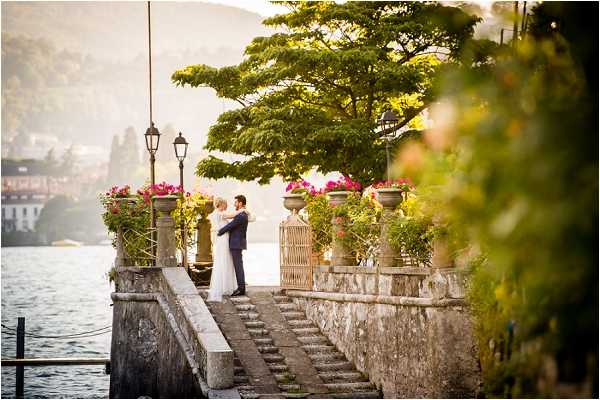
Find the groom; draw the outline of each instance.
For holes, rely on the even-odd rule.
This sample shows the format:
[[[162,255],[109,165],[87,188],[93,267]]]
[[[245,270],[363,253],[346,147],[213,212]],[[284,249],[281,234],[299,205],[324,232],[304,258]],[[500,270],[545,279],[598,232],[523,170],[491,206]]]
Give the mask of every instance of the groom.
[[[245,280],[242,255],[242,250],[245,250],[247,246],[246,237],[248,222],[248,214],[245,212],[240,212],[233,218],[234,219],[218,231],[218,237],[229,231],[229,246],[233,261],[237,282],[238,288],[233,292],[231,296],[236,296],[245,295]],[[246,199],[244,195],[236,195],[234,202],[234,206],[237,211],[241,209],[245,211]]]

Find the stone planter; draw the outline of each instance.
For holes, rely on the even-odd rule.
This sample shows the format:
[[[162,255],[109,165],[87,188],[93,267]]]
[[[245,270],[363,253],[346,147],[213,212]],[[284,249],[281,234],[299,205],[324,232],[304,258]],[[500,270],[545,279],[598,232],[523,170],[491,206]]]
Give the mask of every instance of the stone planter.
[[[168,214],[173,211],[176,207],[176,202],[179,196],[171,195],[165,195],[163,196],[153,196],[153,202],[154,208],[164,214]]]
[[[333,206],[335,206],[343,204],[346,202],[348,197],[351,192],[349,191],[332,191],[327,194],[327,195],[329,199],[329,203]]]
[[[403,200],[402,196],[403,192],[401,189],[393,188],[382,188],[376,190],[377,194],[377,199],[380,204],[386,209],[390,209],[392,210],[396,208]]]
[[[398,266],[398,255],[389,242],[389,221],[393,214],[394,209],[401,203],[403,199],[402,195],[403,191],[401,189],[393,188],[384,188],[380,189],[377,189],[377,197],[378,201],[384,208],[381,220],[381,230],[378,261],[379,267],[394,267]]]
[[[292,214],[296,214],[307,205],[303,194],[294,194],[290,193],[283,196],[284,202],[284,207],[292,212]]]

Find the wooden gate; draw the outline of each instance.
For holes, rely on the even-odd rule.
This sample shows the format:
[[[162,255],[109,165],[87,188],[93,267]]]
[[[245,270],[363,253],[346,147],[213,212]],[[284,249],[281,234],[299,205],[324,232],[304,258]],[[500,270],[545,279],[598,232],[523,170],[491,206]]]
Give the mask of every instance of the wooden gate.
[[[292,214],[286,220],[281,222],[280,227],[280,275],[281,287],[285,289],[297,289],[312,290],[312,265],[311,261],[312,245],[311,230],[309,224],[304,221],[298,214]]]

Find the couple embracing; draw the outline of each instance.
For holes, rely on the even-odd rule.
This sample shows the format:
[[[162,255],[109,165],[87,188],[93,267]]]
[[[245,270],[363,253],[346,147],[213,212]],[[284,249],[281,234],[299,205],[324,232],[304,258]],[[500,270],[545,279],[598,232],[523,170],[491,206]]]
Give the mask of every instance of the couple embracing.
[[[239,296],[245,294],[245,281],[242,252],[247,246],[246,237],[248,222],[252,222],[254,218],[246,208],[246,198],[242,195],[237,195],[234,201],[235,212],[227,212],[227,201],[219,197],[214,199],[215,212],[211,216],[212,227],[217,236],[213,238],[213,265],[209,291],[207,301],[221,302],[223,295]]]

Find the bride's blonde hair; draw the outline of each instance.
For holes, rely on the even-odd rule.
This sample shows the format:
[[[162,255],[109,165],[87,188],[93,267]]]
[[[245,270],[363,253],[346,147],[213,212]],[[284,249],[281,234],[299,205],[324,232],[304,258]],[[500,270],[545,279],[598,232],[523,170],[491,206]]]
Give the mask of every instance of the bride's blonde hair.
[[[216,197],[213,202],[215,208],[217,208],[221,205],[227,205],[227,201],[224,198],[220,197]]]

